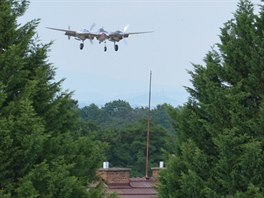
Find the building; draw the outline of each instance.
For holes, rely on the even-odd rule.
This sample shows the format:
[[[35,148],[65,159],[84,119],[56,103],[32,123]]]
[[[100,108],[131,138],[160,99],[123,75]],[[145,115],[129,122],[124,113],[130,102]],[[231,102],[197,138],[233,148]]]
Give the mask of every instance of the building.
[[[98,174],[102,179],[106,185],[106,192],[110,194],[112,193],[116,193],[117,194],[119,198],[156,198],[157,196],[157,192],[156,188],[158,181],[159,171],[165,168],[163,168],[163,164],[162,162],[162,167],[152,168],[152,175],[149,179],[143,178],[130,178],[130,173],[131,169],[129,168],[109,168],[108,166],[109,162],[104,162],[104,167],[98,170]]]

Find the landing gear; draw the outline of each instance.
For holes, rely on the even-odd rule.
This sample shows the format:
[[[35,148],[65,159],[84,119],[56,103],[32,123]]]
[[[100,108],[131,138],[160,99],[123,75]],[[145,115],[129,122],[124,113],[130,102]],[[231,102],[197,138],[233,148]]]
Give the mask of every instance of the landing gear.
[[[106,42],[104,42],[105,44],[104,48],[104,52],[106,52],[107,51]]]
[[[80,43],[80,50],[82,50],[84,46],[84,43]]]
[[[114,46],[115,51],[118,51],[118,45],[116,43]]]

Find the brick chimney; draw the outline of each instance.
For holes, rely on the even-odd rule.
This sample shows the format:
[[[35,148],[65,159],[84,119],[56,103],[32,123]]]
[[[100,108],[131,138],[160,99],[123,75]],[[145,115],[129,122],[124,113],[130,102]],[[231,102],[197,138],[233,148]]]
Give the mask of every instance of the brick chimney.
[[[164,169],[165,169],[164,166],[164,162],[162,161],[160,161],[159,167],[155,167],[151,168],[152,172],[152,177],[156,179],[158,179],[160,171]]]
[[[103,179],[106,184],[129,184],[130,173],[131,169],[129,168],[109,168],[109,162],[107,165],[107,162],[104,162],[104,166],[98,170],[98,175]]]

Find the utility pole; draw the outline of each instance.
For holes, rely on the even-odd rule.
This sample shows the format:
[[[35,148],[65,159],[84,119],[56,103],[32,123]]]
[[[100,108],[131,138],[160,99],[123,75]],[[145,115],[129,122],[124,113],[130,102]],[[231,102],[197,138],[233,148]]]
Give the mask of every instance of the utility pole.
[[[146,174],[145,178],[148,179],[149,179],[148,173],[148,169],[149,155],[149,145],[150,129],[150,112],[151,96],[151,87],[152,75],[152,71],[150,71],[150,77],[149,92],[149,99],[148,114],[147,132],[146,150]]]

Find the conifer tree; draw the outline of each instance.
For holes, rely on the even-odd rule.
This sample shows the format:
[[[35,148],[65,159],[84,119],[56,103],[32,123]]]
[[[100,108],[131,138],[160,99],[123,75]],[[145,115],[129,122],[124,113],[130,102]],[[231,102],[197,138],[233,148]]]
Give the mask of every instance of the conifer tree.
[[[40,44],[36,35],[36,30],[39,20],[33,20],[24,25],[17,24],[17,19],[24,14],[29,3],[27,0],[0,0],[0,138],[0,197],[101,197],[101,191],[90,187],[89,189],[87,184],[95,181],[96,176],[95,173],[102,156],[102,151],[99,144],[94,142],[90,137],[81,137],[79,127],[79,115],[76,101],[71,98],[71,93],[62,90],[61,85],[62,81],[56,82],[54,78],[55,76],[55,68],[47,61],[47,54],[50,44]]]
[[[212,49],[204,58],[205,66],[199,65],[194,65],[194,70],[191,74],[193,87],[187,89],[190,94],[189,102],[179,111],[172,110],[171,116],[176,120],[176,128],[178,140],[176,143],[175,156],[170,158],[167,168],[162,174],[160,180],[159,197],[264,197],[264,153],[263,112],[264,102],[263,98],[264,94],[264,49],[264,6],[260,5],[259,14],[255,13],[253,4],[247,0],[241,0],[232,20],[228,21],[221,30],[220,41],[216,49]]]

